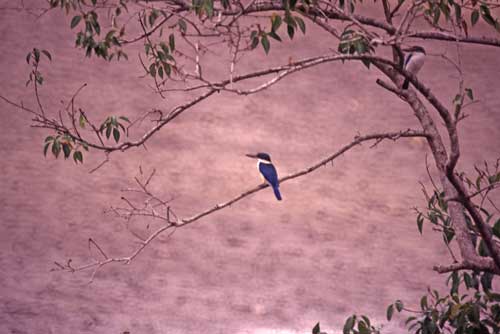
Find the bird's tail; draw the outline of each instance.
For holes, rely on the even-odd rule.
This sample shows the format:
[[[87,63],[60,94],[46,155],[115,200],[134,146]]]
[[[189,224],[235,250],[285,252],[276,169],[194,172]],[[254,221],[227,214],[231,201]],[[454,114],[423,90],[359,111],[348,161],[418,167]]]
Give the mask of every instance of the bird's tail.
[[[409,79],[406,78],[403,84],[402,88],[405,90],[407,90],[409,87]]]
[[[282,199],[279,189],[279,187],[277,186],[272,188],[274,189],[273,190],[275,195],[277,199],[277,200],[281,201]]]

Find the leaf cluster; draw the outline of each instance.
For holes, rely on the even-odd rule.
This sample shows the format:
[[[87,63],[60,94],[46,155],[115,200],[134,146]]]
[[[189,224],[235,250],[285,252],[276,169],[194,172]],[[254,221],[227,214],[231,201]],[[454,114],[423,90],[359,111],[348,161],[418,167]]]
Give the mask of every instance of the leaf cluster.
[[[81,142],[76,143],[74,139],[67,135],[61,135],[59,134],[55,136],[47,136],[44,141],[44,147],[43,152],[45,157],[47,155],[49,148],[56,159],[57,159],[62,151],[64,159],[70,158],[72,151],[73,153],[73,159],[76,164],[79,162],[83,164],[83,154],[81,148],[88,152],[88,147],[85,143]]]
[[[452,20],[468,34],[468,23],[470,21],[470,26],[475,26],[480,18],[491,27],[500,32],[500,24],[497,18],[493,16],[489,4],[483,1],[475,0],[465,2],[463,1],[450,0],[430,1],[426,1],[426,7],[423,14],[435,25],[438,25],[443,17],[445,22]],[[465,12],[469,12],[469,21],[466,19]]]
[[[500,161],[497,160],[493,167],[488,165],[485,161],[483,169],[475,166],[475,170],[478,175],[474,178],[468,177],[465,173],[461,173],[459,177],[469,188],[471,194],[481,198],[480,204],[476,206],[484,217],[485,222],[491,226],[494,241],[500,244],[500,218],[495,219],[494,214],[482,204],[488,199],[488,193],[496,187],[500,187]],[[455,232],[453,224],[448,211],[448,203],[449,199],[445,198],[445,192],[435,189],[431,197],[429,196],[424,188],[424,194],[427,201],[427,207],[425,212],[417,210],[417,215],[416,219],[418,231],[422,234],[425,221],[432,225],[433,229],[442,233],[444,244],[449,245],[455,236]],[[481,237],[477,227],[473,224],[472,220],[467,211],[463,212],[471,237],[471,238],[478,255],[485,257],[490,256],[489,252],[484,241]]]
[[[123,123],[119,121],[126,121],[124,122],[131,123],[127,117],[123,116],[118,117],[114,116],[108,116],[105,120],[101,125],[99,129],[100,133],[105,135],[108,140],[112,134],[116,143],[118,143],[120,139],[121,135],[121,130],[127,136],[127,131]]]
[[[27,87],[31,82],[35,81],[37,85],[42,85],[44,81],[44,78],[42,74],[38,69],[41,59],[42,53],[50,61],[52,61],[52,56],[48,51],[43,49],[33,48],[26,56],[26,62],[32,65],[32,70],[29,75],[29,77],[26,83]]]

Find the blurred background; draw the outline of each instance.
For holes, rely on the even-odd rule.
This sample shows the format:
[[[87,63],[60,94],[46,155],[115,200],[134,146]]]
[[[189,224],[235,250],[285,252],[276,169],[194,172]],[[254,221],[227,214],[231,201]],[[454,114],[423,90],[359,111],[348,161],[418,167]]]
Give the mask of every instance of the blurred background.
[[[281,185],[282,202],[276,201],[271,189],[265,189],[221,211],[155,241],[129,265],[112,265],[102,268],[89,285],[91,272],[67,273],[53,270],[55,261],[77,265],[91,261],[87,242],[90,237],[97,241],[110,256],[127,256],[139,245],[120,219],[104,212],[112,205],[120,205],[121,190],[134,185],[134,176],[157,169],[151,184],[153,190],[164,199],[172,199],[171,208],[180,217],[186,217],[230,199],[261,182],[254,163],[244,155],[261,151],[270,153],[281,176],[306,167],[341,148],[359,134],[417,128],[418,123],[409,107],[374,83],[381,74],[360,64],[339,62],[322,65],[293,75],[261,93],[244,97],[221,92],[187,111],[156,134],[143,147],[110,155],[110,161],[93,173],[88,172],[105,160],[103,154],[93,150],[85,155],[83,166],[42,154],[43,140],[50,132],[30,127],[31,116],[0,101],[0,189],[0,332],[5,333],[283,333],[307,333],[319,321],[326,332],[340,331],[346,318],[354,313],[366,314],[392,334],[403,328],[404,317],[386,324],[385,307],[399,298],[409,306],[416,304],[429,286],[445,290],[445,276],[433,272],[432,265],[452,263],[440,235],[425,225],[423,235],[418,233],[414,208],[426,206],[419,182],[429,185],[424,159],[429,152],[426,143],[416,138],[384,142],[371,149],[369,143],[357,147],[321,170]],[[24,57],[34,46],[51,52],[54,61],[41,65],[46,80],[39,94],[47,110],[58,111],[84,82],[88,85],[79,95],[76,103],[97,123],[114,113],[133,119],[154,108],[169,110],[185,97],[169,92],[164,100],[151,89],[152,81],[145,76],[136,55],[144,49],[140,43],[129,49],[129,60],[109,63],[101,59],[87,58],[75,46],[69,20],[61,11],[52,11],[38,18],[26,12],[6,9],[13,1],[0,1],[0,33],[3,51],[0,57],[0,94],[35,108],[32,88],[24,86],[31,69]],[[460,126],[462,153],[459,169],[471,172],[473,165],[499,157],[500,96],[496,87],[500,62],[496,49],[479,46],[464,46],[463,59],[466,82],[480,102],[470,107],[469,116]],[[240,73],[329,51],[330,38],[309,24],[308,33],[274,46],[269,57],[260,48],[238,65]],[[457,88],[457,75],[449,64],[431,55],[418,77],[450,105]],[[210,64],[212,72],[228,73],[228,54],[222,49]],[[421,42],[433,54],[446,53],[453,56],[454,44]],[[136,218],[129,228],[146,237],[154,227]],[[152,125],[147,121],[130,134],[134,139]],[[477,35],[488,30],[478,23]]]

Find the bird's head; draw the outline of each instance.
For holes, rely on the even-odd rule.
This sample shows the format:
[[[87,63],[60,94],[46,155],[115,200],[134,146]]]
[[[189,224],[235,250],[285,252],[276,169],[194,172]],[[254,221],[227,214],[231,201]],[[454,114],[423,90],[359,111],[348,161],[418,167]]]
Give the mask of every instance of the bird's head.
[[[260,152],[262,153],[252,154],[246,154],[247,157],[258,159],[266,161],[271,162],[271,158],[269,154]]]
[[[415,45],[417,46],[413,46],[405,50],[405,51],[410,52],[417,52],[421,53],[426,54],[426,53],[425,49],[421,46]]]

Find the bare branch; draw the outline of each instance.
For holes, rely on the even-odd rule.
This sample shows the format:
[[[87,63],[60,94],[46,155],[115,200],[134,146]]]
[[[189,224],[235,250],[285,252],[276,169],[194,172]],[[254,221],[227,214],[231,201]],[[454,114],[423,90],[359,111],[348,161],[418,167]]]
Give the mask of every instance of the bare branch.
[[[428,137],[424,132],[407,129],[409,130],[387,133],[380,133],[363,136],[358,136],[350,143],[346,145],[336,152],[313,165],[309,167],[281,178],[278,182],[282,183],[306,175],[331,162],[349,150],[365,141],[387,139],[396,140],[403,137]],[[246,191],[234,198],[221,204],[218,204],[213,207],[191,217],[183,219],[177,224],[178,227],[186,225],[196,221],[203,217],[220,210],[231,205],[256,192],[268,187],[268,184],[263,184]]]
[[[460,262],[445,266],[434,266],[432,269],[439,273],[446,273],[455,271],[460,270],[479,270],[487,272],[495,273],[496,274],[500,274],[500,270],[492,266],[493,262],[489,261],[485,258],[483,258],[485,261],[471,263],[467,262]]]
[[[91,238],[89,238],[88,243],[89,252],[91,252],[91,245],[93,245],[97,248],[100,253],[104,258],[104,259],[108,259],[108,257],[99,245]]]
[[[454,36],[453,34],[441,32],[431,31],[417,31],[413,32],[409,32],[406,37],[411,37],[415,38],[435,40],[454,42],[458,40],[460,43],[475,44],[490,46],[500,47],[500,39],[488,37],[478,37],[470,36],[466,37],[460,36]]]
[[[182,219],[170,220],[171,211],[167,207],[167,216],[166,223],[156,230],[146,239],[141,243],[139,247],[128,256],[122,257],[108,258],[96,244],[106,260],[98,261],[75,268],[70,265],[63,266],[56,262],[56,264],[59,268],[54,270],[64,270],[72,272],[85,270],[93,268],[93,272],[91,278],[91,283],[98,270],[108,264],[117,262],[127,264],[134,260],[149,244],[165,231],[169,229],[182,227],[188,225],[197,221],[204,217],[230,206],[235,203],[255,193],[268,187],[268,184],[260,184],[223,203],[215,205],[215,206],[190,217]],[[378,133],[362,136],[356,136],[353,141],[346,145],[332,154],[307,168],[301,170],[281,178],[280,183],[301,177],[311,173],[323,166],[328,164],[346,152],[366,141],[387,139],[394,141],[401,138],[418,137],[428,137],[424,132],[409,129],[401,131],[384,133]],[[123,197],[121,198],[128,203],[132,210],[139,210],[129,201]],[[148,191],[143,189],[145,193]],[[139,184],[143,185],[140,181]]]

